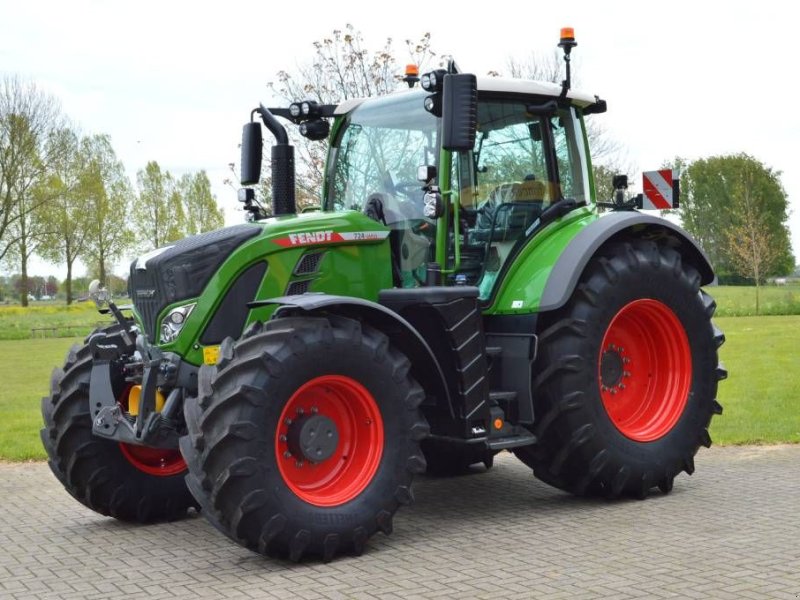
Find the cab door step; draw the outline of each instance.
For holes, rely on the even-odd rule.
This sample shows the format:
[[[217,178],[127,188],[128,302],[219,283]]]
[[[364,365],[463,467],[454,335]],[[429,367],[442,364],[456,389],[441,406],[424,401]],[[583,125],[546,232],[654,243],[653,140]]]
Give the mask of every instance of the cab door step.
[[[526,430],[519,428],[519,434],[515,435],[486,439],[487,448],[491,450],[503,450],[535,444],[537,440],[536,436]]]

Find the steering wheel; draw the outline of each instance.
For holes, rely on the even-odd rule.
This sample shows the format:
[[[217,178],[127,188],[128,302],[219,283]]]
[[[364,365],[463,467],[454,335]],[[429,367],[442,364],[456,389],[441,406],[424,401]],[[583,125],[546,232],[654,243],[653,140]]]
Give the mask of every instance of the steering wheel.
[[[422,185],[419,181],[409,180],[401,180],[393,185],[394,191],[404,196],[409,199],[415,199],[422,194]],[[418,192],[418,194],[414,194],[414,192]]]

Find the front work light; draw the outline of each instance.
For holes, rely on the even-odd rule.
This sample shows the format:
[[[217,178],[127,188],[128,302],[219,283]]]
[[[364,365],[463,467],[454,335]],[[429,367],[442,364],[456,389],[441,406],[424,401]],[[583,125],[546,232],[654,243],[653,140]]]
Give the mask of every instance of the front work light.
[[[160,343],[168,343],[174,341],[178,336],[184,325],[186,320],[196,305],[193,303],[173,308],[166,316],[162,322],[160,334]]]
[[[439,69],[423,74],[420,80],[420,84],[423,89],[429,92],[440,92],[443,88],[444,75],[446,75],[447,71],[443,69]]]
[[[311,140],[322,140],[328,137],[330,129],[330,126],[328,121],[324,119],[318,119],[316,120],[308,121],[304,122],[299,125],[299,132],[305,137]]]

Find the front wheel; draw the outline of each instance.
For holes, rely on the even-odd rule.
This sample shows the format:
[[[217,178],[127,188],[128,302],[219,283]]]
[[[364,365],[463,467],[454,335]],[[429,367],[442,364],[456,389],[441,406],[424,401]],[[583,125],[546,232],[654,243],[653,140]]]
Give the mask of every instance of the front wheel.
[[[186,466],[178,450],[160,449],[115,442],[93,436],[89,394],[92,366],[92,357],[88,344],[74,346],[69,352],[63,368],[56,368],[52,374],[50,395],[42,399],[42,412],[44,423],[41,436],[51,470],[70,494],[87,507],[103,515],[109,515],[121,520],[145,523],[179,518],[196,505],[184,482]],[[113,380],[118,402],[125,407],[131,387],[118,376]],[[101,331],[112,334],[120,329],[114,325]]]
[[[516,454],[541,480],[575,494],[646,497],[654,486],[665,492],[672,490],[674,477],[682,471],[692,474],[697,448],[711,444],[708,428],[712,415],[723,410],[716,400],[717,384],[726,374],[718,362],[717,350],[725,338],[710,321],[716,304],[700,287],[700,277],[693,267],[683,263],[678,251],[652,242],[636,241],[611,246],[590,262],[568,304],[543,319],[534,383],[537,447],[517,449]]]
[[[331,316],[282,318],[252,327],[239,342],[223,341],[217,366],[201,368],[198,400],[184,404],[189,434],[180,445],[190,469],[186,482],[212,524],[234,540],[260,553],[298,560],[307,555],[319,556],[328,561],[341,552],[362,552],[367,540],[379,530],[390,534],[395,510],[412,500],[410,487],[413,474],[424,471],[426,465],[418,443],[429,431],[418,408],[424,392],[409,376],[410,361],[391,346],[385,335],[355,320]]]

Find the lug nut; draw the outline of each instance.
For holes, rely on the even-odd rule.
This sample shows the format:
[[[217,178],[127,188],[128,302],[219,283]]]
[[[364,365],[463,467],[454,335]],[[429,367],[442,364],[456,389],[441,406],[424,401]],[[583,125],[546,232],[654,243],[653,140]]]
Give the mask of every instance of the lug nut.
[[[296,410],[296,413],[299,415],[303,415],[304,413],[304,411],[302,407],[298,407]]]
[[[287,450],[283,454],[284,458],[291,458],[291,452]]]
[[[284,421],[285,425],[286,425],[288,426],[292,424],[292,419],[287,417]]]
[[[298,468],[302,468],[304,463],[303,462],[302,460],[298,460],[297,462],[296,460],[295,466]]]
[[[631,373],[627,371],[624,371],[622,376],[628,378],[631,377]]]
[[[319,411],[318,407],[315,406],[311,408],[311,413],[313,414],[317,414]]]
[[[287,436],[282,434],[282,435],[279,436],[279,441],[282,442],[286,442],[287,440]]]

